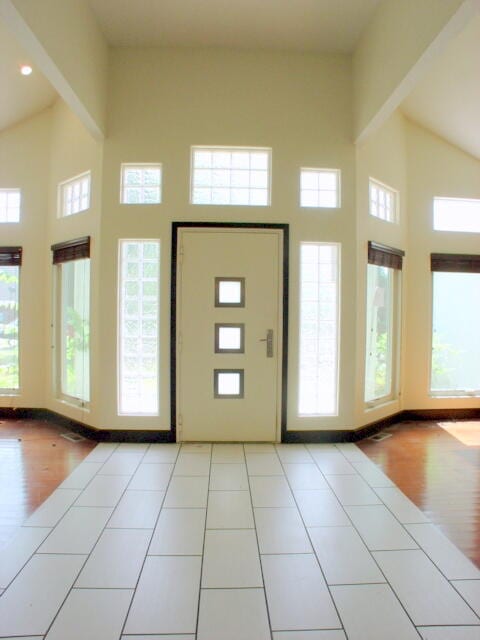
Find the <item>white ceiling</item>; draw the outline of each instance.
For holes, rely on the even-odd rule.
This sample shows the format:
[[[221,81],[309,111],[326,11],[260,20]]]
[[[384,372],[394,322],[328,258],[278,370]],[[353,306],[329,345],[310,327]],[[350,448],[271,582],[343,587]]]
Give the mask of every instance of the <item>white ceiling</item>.
[[[49,106],[56,100],[57,94],[50,84],[38,70],[32,65],[35,71],[27,78],[19,73],[19,69],[22,64],[30,64],[32,63],[0,20],[0,131],[9,127],[22,120],[27,118]]]
[[[140,0],[89,0],[109,43],[116,46],[180,46],[223,47],[254,49],[336,52],[352,52],[363,28],[367,24],[380,0],[240,0]]]
[[[480,159],[480,15],[472,20],[465,29],[450,42],[445,52],[437,58],[426,75],[402,105],[402,111],[410,118],[458,147]]]

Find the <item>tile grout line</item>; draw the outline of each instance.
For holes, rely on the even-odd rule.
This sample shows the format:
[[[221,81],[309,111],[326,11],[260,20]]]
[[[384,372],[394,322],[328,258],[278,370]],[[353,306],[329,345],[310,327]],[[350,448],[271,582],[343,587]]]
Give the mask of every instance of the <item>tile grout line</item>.
[[[213,451],[214,445],[210,444],[210,459],[207,488],[207,498],[205,512],[205,517],[202,550],[200,568],[199,584],[197,608],[196,622],[195,627],[194,636],[195,640],[198,636],[198,632],[200,616],[200,610],[202,590],[203,572],[206,539],[207,525],[208,511],[210,495],[210,486]]]

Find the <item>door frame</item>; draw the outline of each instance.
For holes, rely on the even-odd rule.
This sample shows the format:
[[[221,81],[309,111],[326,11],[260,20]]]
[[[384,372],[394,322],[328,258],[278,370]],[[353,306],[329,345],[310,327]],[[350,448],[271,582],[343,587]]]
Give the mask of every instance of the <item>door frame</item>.
[[[283,286],[282,301],[282,327],[281,384],[281,414],[280,427],[281,441],[284,441],[286,431],[287,413],[288,369],[288,325],[289,303],[289,225],[281,223],[215,222],[196,222],[192,221],[178,222],[173,221],[172,226],[171,267],[171,305],[170,328],[170,395],[171,417],[171,437],[176,442],[177,428],[177,391],[176,386],[177,368],[177,258],[179,230],[183,228],[249,229],[273,229],[282,231],[283,241],[283,255],[282,282]]]

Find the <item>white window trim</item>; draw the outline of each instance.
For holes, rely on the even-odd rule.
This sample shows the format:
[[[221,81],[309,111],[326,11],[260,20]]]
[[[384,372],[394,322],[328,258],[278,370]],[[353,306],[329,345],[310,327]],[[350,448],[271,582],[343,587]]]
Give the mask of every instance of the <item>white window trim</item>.
[[[400,191],[370,176],[368,186],[368,210],[371,217],[382,222],[390,224],[398,224],[400,220]],[[394,205],[393,218],[392,220],[385,219],[375,215],[372,212],[371,186],[373,185],[389,192],[393,195],[393,201]]]
[[[18,329],[17,333],[18,339],[18,388],[6,388],[0,389],[0,397],[19,397],[22,393],[22,369],[21,364],[22,360],[21,358],[22,354],[21,325],[21,290],[22,284],[21,269],[21,265],[18,265],[18,302],[17,317]]]
[[[319,167],[300,167],[300,180],[299,201],[299,205],[301,209],[336,209],[341,208],[342,195],[341,190],[342,183],[341,178],[341,170],[337,168]],[[320,205],[316,206],[304,205],[301,204],[301,178],[302,172],[329,173],[336,173],[336,194],[337,198],[335,206],[328,206]]]
[[[92,186],[92,181],[91,172],[89,169],[88,171],[81,173],[59,183],[57,189],[57,218],[69,218],[89,210],[91,208]],[[89,190],[88,207],[86,208],[71,214],[64,214],[64,188],[68,185],[84,178],[88,176],[89,182]]]
[[[7,193],[8,198],[8,193],[14,192],[19,194],[20,201],[19,205],[18,214],[18,220],[13,221],[5,220],[0,220],[0,224],[17,224],[20,222],[22,211],[22,192],[21,188],[13,187],[9,187],[5,188],[0,188],[0,192]]]
[[[120,172],[120,189],[119,200],[121,205],[130,206],[154,206],[162,204],[163,178],[163,163],[139,162],[127,162],[121,163]],[[124,168],[136,168],[134,167],[145,168],[160,169],[159,199],[159,201],[154,203],[129,203],[124,201],[123,196],[123,192],[124,186],[123,182],[124,178]]]

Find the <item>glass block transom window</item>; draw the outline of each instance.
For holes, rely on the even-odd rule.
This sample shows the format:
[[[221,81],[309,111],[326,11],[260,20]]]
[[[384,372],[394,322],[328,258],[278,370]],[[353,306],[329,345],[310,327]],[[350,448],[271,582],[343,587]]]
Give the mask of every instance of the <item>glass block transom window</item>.
[[[21,194],[20,189],[4,188],[0,190],[0,223],[15,223],[20,221],[20,214]]]
[[[91,176],[91,172],[87,172],[59,184],[59,216],[63,217],[75,214],[90,208]]]
[[[336,208],[340,206],[340,171],[333,169],[324,169],[302,168],[300,179],[300,203],[301,207],[331,208]]]
[[[338,415],[338,409],[339,294],[339,268],[340,246],[336,244],[316,243],[301,243],[300,256],[301,291],[300,296],[300,351],[299,374],[299,403],[298,408],[300,416],[327,415]]]
[[[123,163],[121,169],[121,203],[126,204],[156,204],[161,203],[162,171],[162,164],[131,164]]]
[[[160,242],[155,240],[120,240],[119,305],[119,369],[118,414],[123,415],[158,415],[159,408],[158,397],[158,362]]]
[[[270,202],[270,181],[271,149],[258,148],[192,147],[191,204],[224,205],[269,206]]]
[[[369,180],[369,210],[371,215],[373,216],[389,222],[397,222],[398,216],[398,192],[391,188],[372,179]]]

